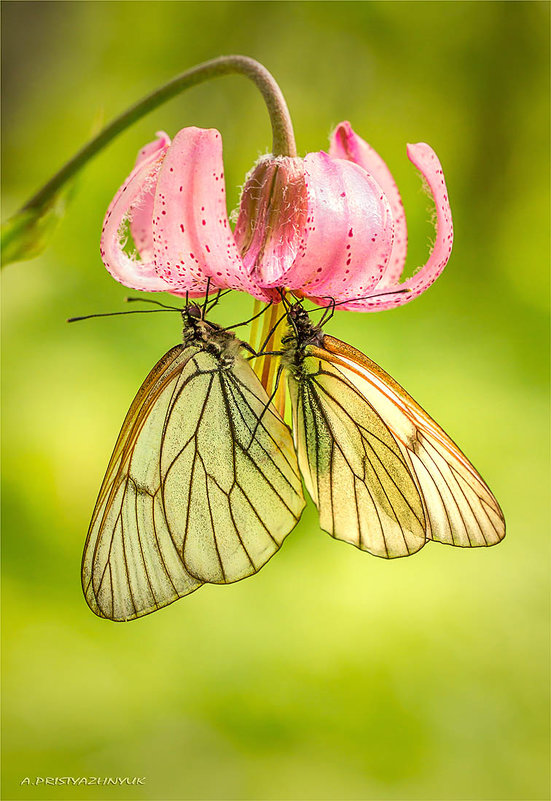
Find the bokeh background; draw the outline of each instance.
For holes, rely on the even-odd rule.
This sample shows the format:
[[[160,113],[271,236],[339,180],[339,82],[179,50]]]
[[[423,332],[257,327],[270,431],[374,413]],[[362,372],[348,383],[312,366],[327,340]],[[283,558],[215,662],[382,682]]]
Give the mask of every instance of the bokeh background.
[[[325,148],[331,127],[345,118],[386,158],[403,193],[410,229],[409,270],[425,261],[432,235],[429,204],[405,152],[406,142],[428,141],[440,156],[448,182],[457,237],[450,265],[428,293],[400,310],[373,315],[337,314],[328,330],[362,349],[400,381],[452,435],[486,477],[505,510],[509,535],[498,547],[470,552],[431,543],[415,557],[387,563],[332,540],[320,531],[311,505],[277,557],[258,576],[230,587],[208,587],[151,616],[124,625],[94,618],[81,596],[79,566],[87,525],[108,457],[131,398],[151,366],[180,337],[179,321],[170,315],[130,316],[65,325],[68,316],[121,309],[126,290],[106,275],[97,244],[104,211],[141,147],[160,128],[172,134],[187,124],[222,130],[229,200],[235,207],[246,172],[271,143],[267,114],[255,88],[237,75],[197,87],[153,113],[115,141],[82,174],[74,202],[44,255],[4,271],[3,738],[5,799],[283,799],[361,800],[548,799],[548,586],[547,493],[548,43],[549,5],[535,2],[3,2],[3,120],[4,218],[12,212],[105,121],[153,88],[189,66],[222,53],[239,52],[261,59],[281,83],[293,116],[300,153]],[[22,780],[56,776],[146,777],[142,788],[22,786]],[[251,302],[232,296],[213,317],[222,323],[246,319]]]

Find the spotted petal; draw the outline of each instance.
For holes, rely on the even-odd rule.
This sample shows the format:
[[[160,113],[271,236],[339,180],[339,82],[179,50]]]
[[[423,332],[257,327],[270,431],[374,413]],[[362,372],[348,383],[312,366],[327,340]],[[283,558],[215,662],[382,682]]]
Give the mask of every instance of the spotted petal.
[[[130,230],[137,250],[142,260],[147,261],[153,261],[153,246],[152,225],[154,196],[156,183],[152,182],[149,190],[145,192],[139,205],[134,208],[130,224]],[[156,134],[158,138],[141,149],[138,154],[135,165],[135,169],[146,160],[156,155],[164,154],[170,144],[171,140],[165,132],[161,131]]]
[[[446,186],[441,165],[436,155],[430,146],[424,143],[420,143],[408,146],[407,152],[410,160],[423,175],[433,197],[436,209],[436,239],[430,255],[425,265],[412,277],[401,283],[395,282],[389,286],[383,281],[375,287],[374,291],[387,293],[364,300],[342,304],[342,310],[369,311],[377,311],[395,308],[413,300],[429,288],[441,274],[449,259],[453,241],[453,225]],[[393,289],[397,290],[397,294],[389,294]],[[312,299],[323,304],[327,301]],[[335,295],[335,300],[341,299]]]
[[[355,298],[366,294],[382,277],[391,252],[393,232],[390,208],[380,187],[363,169],[348,161],[330,158],[325,152],[307,154],[305,161],[308,195],[308,212],[299,250],[291,268],[280,280],[288,288],[300,290],[303,295],[327,296],[343,298]]]
[[[331,136],[330,156],[334,158],[346,159],[357,164],[373,177],[382,189],[389,201],[394,223],[394,241],[391,255],[383,277],[379,286],[393,284],[398,280],[403,271],[406,258],[407,244],[407,225],[402,201],[399,191],[392,175],[386,164],[376,151],[364,140],[354,132],[349,122],[345,121],[339,124]]]
[[[222,140],[219,132],[214,129],[203,129],[189,127],[183,129],[176,135],[160,169],[153,206],[153,237],[156,269],[179,293],[187,291],[201,292],[206,290],[208,277],[216,287],[242,290],[260,299],[269,299],[273,293],[260,288],[254,279],[245,269],[228,221],[222,155]]]
[[[146,236],[141,237],[140,232],[151,207],[151,194],[154,190],[159,169],[169,146],[168,136],[149,144],[138,158],[135,168],[116,194],[106,213],[103,226],[100,247],[102,259],[107,269],[114,278],[121,283],[136,290],[151,291],[168,291],[170,288],[165,280],[156,273],[152,252]],[[137,217],[135,230],[140,243],[138,247],[142,260],[124,250],[125,242],[125,225],[130,220],[130,226]]]

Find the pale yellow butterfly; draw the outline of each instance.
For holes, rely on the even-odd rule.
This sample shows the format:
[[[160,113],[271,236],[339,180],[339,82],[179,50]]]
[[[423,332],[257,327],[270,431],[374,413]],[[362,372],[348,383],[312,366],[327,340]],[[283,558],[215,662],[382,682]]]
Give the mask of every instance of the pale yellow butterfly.
[[[293,432],[299,465],[306,486],[319,511],[321,528],[333,536],[377,556],[389,558],[409,555],[419,550],[428,539],[464,547],[487,546],[497,544],[506,534],[503,514],[493,494],[470,462],[446,434],[394,379],[358,350],[324,333],[321,326],[313,325],[300,302],[288,307],[289,331],[282,341],[292,404]]]
[[[305,503],[290,431],[283,421],[242,352],[243,343],[229,331],[204,320],[198,307],[190,304],[183,312],[183,343],[172,348],[154,367],[138,392],[125,419],[96,502],[83,554],[82,585],[87,603],[98,616],[117,621],[130,620],[148,614],[198,589],[204,582],[219,584],[234,582],[256,573],[275,553],[299,519]]]

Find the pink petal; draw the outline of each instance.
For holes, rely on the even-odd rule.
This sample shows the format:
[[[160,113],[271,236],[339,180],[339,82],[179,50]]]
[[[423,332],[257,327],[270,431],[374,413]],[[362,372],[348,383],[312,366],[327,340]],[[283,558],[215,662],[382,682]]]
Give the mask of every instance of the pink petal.
[[[156,184],[152,183],[149,191],[145,192],[140,204],[134,209],[130,224],[130,231],[140,257],[145,261],[153,261],[153,241],[152,228],[153,204]],[[135,169],[144,161],[156,154],[165,153],[172,141],[164,131],[158,131],[156,140],[144,146],[139,152],[135,164]]]
[[[422,174],[426,180],[434,201],[437,215],[436,226],[436,239],[427,263],[412,277],[402,284],[412,290],[413,295],[417,296],[423,292],[439,277],[447,263],[451,254],[453,243],[453,224],[447,189],[441,164],[437,156],[430,146],[424,143],[408,145],[407,152],[410,160]]]
[[[260,289],[254,279],[248,275],[243,265],[227,216],[222,154],[222,140],[218,130],[189,127],[183,129],[176,135],[159,171],[153,209],[153,236],[156,268],[177,292],[191,291],[197,293],[206,291],[208,277],[217,288],[229,288],[243,290],[260,299],[268,299],[273,293]]]
[[[108,209],[104,221],[100,246],[102,259],[107,269],[114,278],[121,283],[136,290],[149,291],[168,291],[169,287],[166,281],[157,275],[151,253],[147,253],[147,244],[142,242],[143,259],[139,260],[123,250],[124,225],[127,220],[132,218],[148,201],[151,192],[155,185],[157,175],[166,152],[168,145],[163,141],[157,147],[153,147],[156,143],[148,144],[149,151],[138,157],[137,165],[115,196]]]
[[[308,215],[300,249],[292,267],[283,278],[283,283],[291,289],[300,289],[304,295],[337,297],[341,299],[355,298],[366,294],[382,277],[392,250],[393,230],[390,208],[380,187],[364,170],[351,162],[332,158],[321,152],[308,154],[305,159],[309,199]]]
[[[276,285],[293,264],[299,248],[308,213],[308,197],[303,159],[296,158],[267,156],[261,159],[247,179],[241,198],[239,215],[235,231],[235,239],[248,274],[254,271],[263,285]]]
[[[406,220],[402,201],[399,191],[391,173],[383,160],[371,146],[354,132],[349,122],[345,121],[339,124],[331,136],[330,153],[331,157],[349,160],[357,164],[367,171],[376,181],[383,190],[389,202],[394,221],[394,242],[391,256],[381,282],[385,285],[391,284],[398,280],[404,268],[407,248],[407,231]]]
[[[428,289],[440,275],[449,260],[453,242],[453,225],[446,186],[441,165],[434,151],[425,142],[407,146],[408,157],[423,175],[433,196],[436,208],[436,239],[427,263],[413,276],[402,283],[387,286],[382,283],[375,288],[373,297],[363,301],[345,303],[340,307],[344,310],[373,311],[391,309],[411,301]],[[376,296],[376,292],[381,291],[387,293],[395,289],[401,294]]]

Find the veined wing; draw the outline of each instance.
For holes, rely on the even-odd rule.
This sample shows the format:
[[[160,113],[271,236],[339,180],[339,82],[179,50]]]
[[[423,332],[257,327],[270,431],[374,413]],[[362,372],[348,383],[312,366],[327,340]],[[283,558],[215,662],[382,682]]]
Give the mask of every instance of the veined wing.
[[[321,528],[336,538],[350,543],[377,556],[389,558],[410,555],[425,545],[425,514],[419,491],[400,447],[381,418],[344,375],[327,360],[324,351],[308,346],[298,374],[288,376],[293,410],[293,425],[299,465],[307,488],[319,511]]]
[[[130,620],[154,611],[197,589],[202,583],[188,573],[177,550],[165,517],[161,490],[160,451],[165,423],[176,390],[180,383],[183,368],[196,349],[178,345],[170,350],[154,367],[138,392],[125,419],[105,475],[92,517],[84,550],[82,566],[82,585],[88,605],[99,616],[118,621]]]
[[[275,552],[298,521],[305,503],[290,431],[276,411],[250,365],[237,353],[231,369],[222,369],[216,357],[205,351],[199,351],[186,364],[167,419],[161,457],[164,507],[167,523],[187,571],[202,582],[227,583],[239,580],[258,571]]]
[[[131,406],[113,453],[92,518],[83,559],[83,587],[87,601],[96,614],[116,620],[128,620],[151,612],[193,591],[204,582],[227,583],[252,575],[273,555],[299,518],[305,503],[289,430],[272,405],[265,409],[269,399],[250,366],[234,349],[227,354],[190,345],[174,347],[152,370]]]
[[[324,349],[312,347],[311,356],[323,360],[323,364],[332,363],[355,389],[359,398],[377,415],[392,434],[415,479],[423,500],[427,521],[426,536],[431,539],[454,545],[467,547],[495,545],[505,536],[505,523],[502,511],[489,488],[475,469],[455,444],[436,423],[408,394],[394,379],[358,350],[330,336],[324,336]]]

